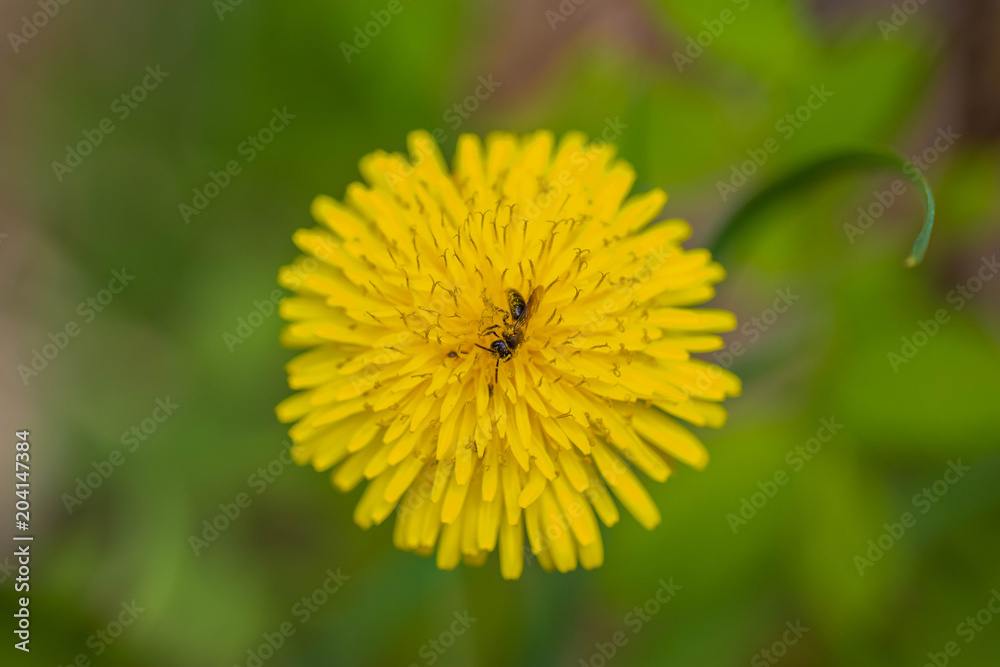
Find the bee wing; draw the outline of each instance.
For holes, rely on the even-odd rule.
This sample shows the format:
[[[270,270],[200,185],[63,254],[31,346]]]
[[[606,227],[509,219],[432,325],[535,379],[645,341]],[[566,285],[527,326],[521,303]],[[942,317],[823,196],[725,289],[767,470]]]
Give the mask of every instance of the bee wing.
[[[521,319],[520,320],[522,323],[527,321],[537,310],[539,306],[545,290],[542,286],[538,286],[533,289],[530,295],[525,308]]]
[[[507,296],[509,311],[513,317],[520,310],[520,315],[516,318],[520,320],[523,315],[525,303],[523,298],[517,290],[513,289],[507,289]]]

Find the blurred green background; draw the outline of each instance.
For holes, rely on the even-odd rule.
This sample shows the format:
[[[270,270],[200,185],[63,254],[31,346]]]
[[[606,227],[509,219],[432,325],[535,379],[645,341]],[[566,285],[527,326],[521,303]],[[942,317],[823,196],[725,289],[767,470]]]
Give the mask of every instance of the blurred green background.
[[[3,2],[0,241],[3,438],[12,446],[16,429],[30,429],[32,445],[32,650],[28,656],[12,648],[12,546],[0,555],[6,664],[93,665],[908,665],[997,665],[1000,621],[987,606],[1000,584],[1000,284],[987,262],[1000,248],[1000,39],[1000,10],[989,0],[934,2],[762,0],[638,0],[270,2],[41,2]],[[484,568],[440,572],[431,560],[393,549],[391,521],[364,533],[350,519],[361,488],[346,496],[332,489],[326,475],[280,463],[286,436],[272,409],[287,393],[277,315],[248,317],[273,295],[277,269],[295,256],[290,234],[310,222],[309,203],[319,193],[342,197],[362,155],[374,149],[403,150],[409,129],[439,129],[449,159],[460,131],[578,129],[598,137],[610,123],[620,127],[620,153],[637,167],[638,192],[659,185],[672,195],[665,214],[691,220],[699,246],[754,192],[811,158],[848,147],[886,144],[921,159],[938,196],[939,221],[924,265],[912,271],[901,266],[923,213],[917,192],[891,193],[896,174],[864,170],[825,181],[782,200],[722,260],[730,273],[712,306],[734,309],[743,328],[726,336],[745,350],[730,366],[744,379],[744,396],[728,403],[730,422],[722,431],[700,432],[713,456],[705,472],[683,469],[666,484],[647,484],[665,519],[650,533],[629,516],[605,534],[606,564],[596,571],[549,575],[529,559],[520,582],[501,581],[495,554]],[[724,201],[719,187],[771,138],[780,147]],[[241,170],[186,222],[182,209],[233,159]],[[271,121],[274,108],[294,116],[261,151],[243,144]],[[241,498],[250,501],[210,543],[192,546],[206,526]],[[794,453],[816,435],[825,418],[843,426],[809,461]],[[2,460],[5,526],[13,523],[13,446]],[[330,570],[350,578],[307,614],[301,601],[323,586]],[[66,500],[114,455],[122,462],[85,499]],[[455,109],[489,76],[500,85],[463,119]],[[638,612],[670,578],[682,588],[658,613]],[[35,375],[22,370],[55,339],[67,344]],[[833,95],[794,123],[787,119],[823,87]],[[119,294],[101,292],[122,269],[134,277]],[[770,312],[778,290],[798,297],[786,313]],[[90,136],[101,142],[78,161],[66,152]],[[906,511],[916,520],[898,539],[887,532]],[[27,25],[43,4],[54,14],[34,31]],[[885,208],[857,235],[860,208],[876,211]],[[147,78],[141,101],[120,100]],[[295,633],[269,652],[283,623]],[[936,485],[958,461],[970,470]],[[177,405],[161,424],[156,400]],[[381,18],[367,44],[356,33]],[[935,329],[928,323],[941,308],[948,318]],[[78,335],[60,338],[71,321]]]

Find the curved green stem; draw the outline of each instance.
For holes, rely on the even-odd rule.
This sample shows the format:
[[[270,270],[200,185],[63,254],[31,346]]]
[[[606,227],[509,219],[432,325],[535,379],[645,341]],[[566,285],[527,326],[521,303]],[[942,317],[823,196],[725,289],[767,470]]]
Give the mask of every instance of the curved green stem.
[[[892,151],[872,149],[855,149],[823,157],[806,164],[765,187],[739,207],[722,226],[721,230],[711,247],[713,254],[719,255],[727,252],[733,240],[759,213],[773,202],[790,193],[819,181],[832,174],[860,167],[886,167],[903,172],[916,185],[920,187],[925,201],[925,215],[922,229],[914,242],[910,254],[904,263],[909,267],[914,267],[922,261],[929,242],[935,215],[935,200],[929,184],[920,171],[904,158]]]

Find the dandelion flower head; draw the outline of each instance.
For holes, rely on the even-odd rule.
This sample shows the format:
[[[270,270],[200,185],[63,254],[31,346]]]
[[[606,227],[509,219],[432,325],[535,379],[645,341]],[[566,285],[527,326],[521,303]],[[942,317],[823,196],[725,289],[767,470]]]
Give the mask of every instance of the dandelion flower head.
[[[682,248],[691,228],[681,220],[657,220],[667,196],[659,189],[631,196],[635,170],[616,156],[614,146],[570,132],[557,142],[551,132],[541,131],[522,137],[506,133],[460,136],[450,170],[430,134],[415,131],[408,137],[409,156],[378,151],[361,159],[363,183],[350,184],[342,203],[321,195],[311,209],[320,226],[295,232],[294,241],[303,254],[280,271],[279,282],[295,293],[281,303],[284,345],[306,350],[287,364],[289,386],[297,392],[277,406],[278,417],[289,424],[294,460],[331,473],[333,485],[345,492],[364,484],[353,518],[364,529],[395,515],[393,541],[398,548],[436,557],[439,568],[481,564],[497,549],[502,576],[511,580],[521,575],[528,547],[546,571],[597,567],[605,557],[599,522],[610,527],[619,521],[619,504],[648,529],[660,523],[660,512],[638,476],[664,482],[681,462],[701,470],[709,460],[704,446],[682,423],[719,428],[727,416],[719,402],[741,391],[737,377],[692,355],[721,348],[719,333],[736,327],[731,312],[693,307],[710,300],[725,271],[705,251]]]

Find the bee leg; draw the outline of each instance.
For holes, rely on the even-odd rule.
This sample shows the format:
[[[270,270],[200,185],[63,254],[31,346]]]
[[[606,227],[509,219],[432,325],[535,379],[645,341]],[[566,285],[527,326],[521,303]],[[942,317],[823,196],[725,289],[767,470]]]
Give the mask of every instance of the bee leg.
[[[503,340],[503,337],[498,333],[496,329],[498,329],[500,325],[495,325],[495,326],[481,332],[481,335],[490,334],[494,335],[498,340]]]
[[[494,384],[498,383],[498,374],[500,359],[498,356],[496,360],[495,373],[495,380]]]

